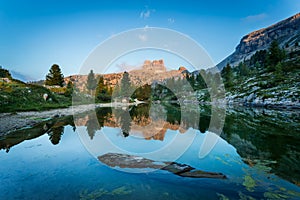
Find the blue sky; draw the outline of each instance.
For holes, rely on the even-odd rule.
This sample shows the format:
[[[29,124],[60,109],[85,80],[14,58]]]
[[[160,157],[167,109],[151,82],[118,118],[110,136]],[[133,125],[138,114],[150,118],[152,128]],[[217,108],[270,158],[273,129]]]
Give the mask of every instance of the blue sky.
[[[0,0],[0,63],[3,67],[26,75],[34,79],[43,79],[48,71],[52,64],[56,63],[60,65],[65,76],[77,73],[81,65],[89,54],[97,45],[113,35],[130,29],[141,28],[146,26],[172,29],[186,34],[203,46],[216,64],[233,52],[241,37],[250,32],[270,25],[295,14],[300,11],[300,0],[256,0],[196,1],[192,0],[178,1],[125,0],[121,1],[80,1],[76,0],[66,1],[46,0],[42,1],[30,0],[19,1],[15,0]]]

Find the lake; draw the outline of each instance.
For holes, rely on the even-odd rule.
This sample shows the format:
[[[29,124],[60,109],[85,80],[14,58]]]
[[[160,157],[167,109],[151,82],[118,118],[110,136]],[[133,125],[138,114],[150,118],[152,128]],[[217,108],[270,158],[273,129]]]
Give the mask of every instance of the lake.
[[[0,137],[0,199],[158,199],[290,199],[300,199],[300,115],[298,111],[290,111],[259,109],[239,107],[235,108],[220,109],[217,113],[226,113],[225,121],[221,121],[219,128],[213,121],[212,114],[216,111],[207,106],[193,106],[188,111],[176,104],[141,104],[137,106],[113,108],[98,108],[94,111],[84,113],[74,116],[68,116],[44,122],[32,128],[17,131],[9,135]],[[175,171],[192,167],[191,173]],[[220,137],[213,130],[222,130]],[[196,170],[197,177],[191,177]]]

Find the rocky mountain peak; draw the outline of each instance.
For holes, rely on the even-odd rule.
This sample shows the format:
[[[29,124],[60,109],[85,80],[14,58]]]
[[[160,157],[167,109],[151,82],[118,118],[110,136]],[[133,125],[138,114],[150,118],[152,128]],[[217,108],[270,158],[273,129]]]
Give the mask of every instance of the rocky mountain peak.
[[[182,71],[186,71],[186,67],[181,67],[177,70],[167,70],[163,59],[159,59],[161,60],[155,60],[151,61],[149,60],[145,60],[142,66],[137,69],[129,71],[129,76],[132,84],[136,85],[137,86],[141,86],[147,84],[151,85],[154,82],[162,82],[167,79],[174,77],[178,78],[183,77]],[[74,76],[65,77],[65,81],[67,82],[71,80],[71,81],[75,83],[77,88],[81,91],[84,91],[86,86],[87,79],[87,75],[72,75]],[[103,74],[104,82],[106,84],[110,87],[114,88],[120,81],[122,79],[123,73],[124,72],[119,73]]]
[[[144,61],[144,63],[142,67],[142,70],[146,71],[159,72],[159,73],[162,72],[166,72],[166,68],[164,64],[164,62],[161,58],[160,60],[154,60],[152,61],[148,60]]]
[[[261,50],[267,49],[273,40],[277,40],[281,47],[285,47],[288,52],[292,49],[287,47],[294,46],[296,42],[300,42],[300,13],[295,15],[277,23],[266,28],[261,29],[250,33],[244,36],[236,48],[234,53],[232,54],[216,66],[221,69],[228,63],[234,66],[238,65],[242,61],[250,58],[256,51]]]
[[[178,70],[178,71],[183,72],[183,71],[187,71],[187,70],[184,66],[180,66]]]

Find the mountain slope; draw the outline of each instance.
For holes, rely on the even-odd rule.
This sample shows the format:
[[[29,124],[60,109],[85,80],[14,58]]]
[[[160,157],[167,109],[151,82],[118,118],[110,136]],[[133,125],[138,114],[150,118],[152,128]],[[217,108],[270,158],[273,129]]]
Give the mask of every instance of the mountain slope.
[[[277,23],[266,28],[255,31],[243,37],[233,53],[217,65],[218,68],[221,69],[228,63],[233,66],[237,66],[241,62],[250,58],[256,51],[268,49],[270,45],[273,40],[277,40],[280,46],[284,48],[288,52],[295,50],[299,50],[300,36],[300,13],[295,15]]]

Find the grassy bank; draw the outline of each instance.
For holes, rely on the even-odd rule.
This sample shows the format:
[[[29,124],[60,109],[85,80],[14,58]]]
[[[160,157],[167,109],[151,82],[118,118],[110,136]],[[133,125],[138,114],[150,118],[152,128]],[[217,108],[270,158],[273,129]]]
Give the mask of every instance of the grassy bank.
[[[7,81],[2,80],[0,83],[0,112],[5,112],[28,111],[38,111],[51,109],[58,108],[64,108],[69,106],[72,104],[71,97],[65,97],[67,96],[57,94],[42,86],[24,83],[18,80],[12,79]],[[44,99],[42,95],[47,94],[48,96],[47,100]]]

